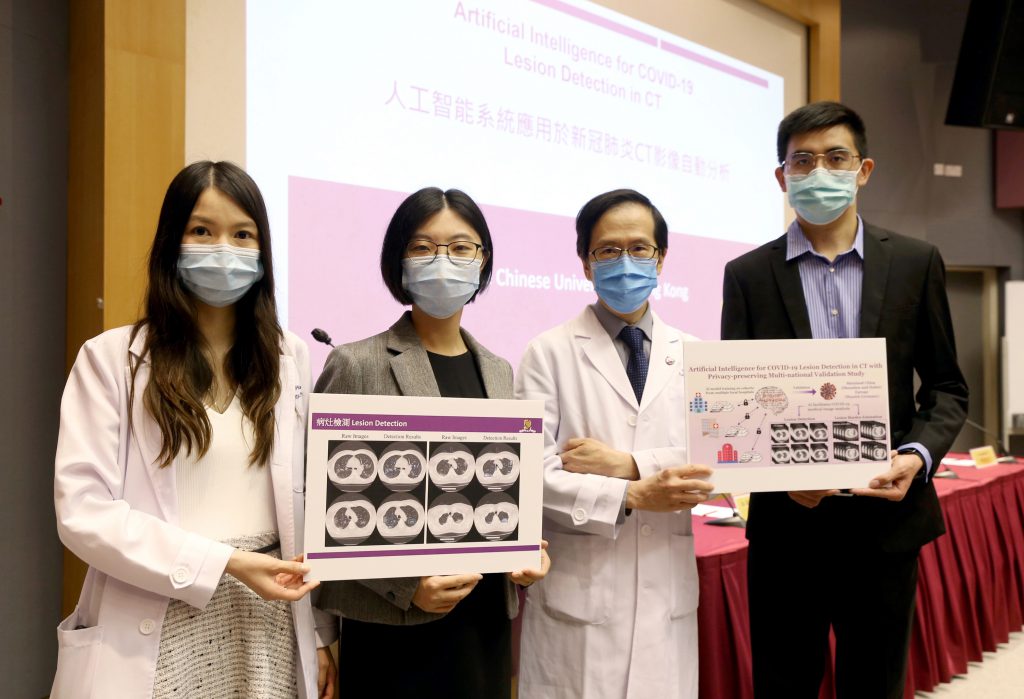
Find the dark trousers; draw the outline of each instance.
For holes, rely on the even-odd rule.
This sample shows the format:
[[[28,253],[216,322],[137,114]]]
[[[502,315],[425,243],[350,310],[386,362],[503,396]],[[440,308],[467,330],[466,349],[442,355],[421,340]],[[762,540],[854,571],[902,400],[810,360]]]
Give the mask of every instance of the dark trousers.
[[[507,699],[512,693],[511,668],[512,657],[511,626],[505,607],[504,574],[487,574],[477,587],[449,613],[440,619],[417,625],[393,626],[342,619],[342,632],[339,643],[339,684],[341,699],[413,699]]]
[[[836,639],[835,676],[837,699],[901,699],[904,691],[908,650],[916,593],[918,550],[891,554],[856,546],[830,545],[810,546],[784,541],[751,541],[748,552],[748,583],[755,699],[817,699],[829,654],[829,629],[833,628]]]

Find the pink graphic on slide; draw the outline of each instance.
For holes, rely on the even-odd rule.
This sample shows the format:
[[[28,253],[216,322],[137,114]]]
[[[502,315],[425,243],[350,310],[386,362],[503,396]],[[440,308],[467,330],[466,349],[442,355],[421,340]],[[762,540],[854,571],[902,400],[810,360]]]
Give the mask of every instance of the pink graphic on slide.
[[[317,326],[327,331],[336,345],[362,339],[386,330],[405,310],[392,299],[380,278],[379,255],[383,235],[392,214],[408,193],[295,177],[289,177],[289,328],[311,344],[314,379],[321,369],[330,348],[312,341],[310,331]],[[462,325],[482,343],[516,366],[530,338],[573,317],[597,299],[575,254],[574,218],[489,205],[478,201],[488,221],[494,244],[494,268],[489,288],[464,313]],[[706,340],[718,339],[721,305],[722,269],[727,261],[749,250],[751,245],[671,232],[669,250],[651,306],[669,324]],[[572,202],[573,209],[585,202]]]

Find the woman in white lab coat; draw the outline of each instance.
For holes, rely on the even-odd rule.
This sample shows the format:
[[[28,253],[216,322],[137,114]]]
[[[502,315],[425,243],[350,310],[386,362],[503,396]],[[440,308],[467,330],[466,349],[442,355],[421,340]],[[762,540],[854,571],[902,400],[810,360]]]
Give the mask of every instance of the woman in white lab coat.
[[[55,503],[59,538],[90,566],[76,610],[58,626],[59,656],[52,697],[75,697],[303,697],[333,696],[336,673],[326,645],[332,641],[329,623],[318,636],[307,594],[317,583],[301,581],[307,569],[300,559],[303,510],[303,456],[309,372],[307,347],[296,337],[281,330],[276,315],[269,225],[263,198],[249,175],[230,163],[199,162],[185,168],[172,180],[164,200],[151,253],[144,318],[132,326],[110,330],[84,344],[73,367],[63,397],[55,470]]]

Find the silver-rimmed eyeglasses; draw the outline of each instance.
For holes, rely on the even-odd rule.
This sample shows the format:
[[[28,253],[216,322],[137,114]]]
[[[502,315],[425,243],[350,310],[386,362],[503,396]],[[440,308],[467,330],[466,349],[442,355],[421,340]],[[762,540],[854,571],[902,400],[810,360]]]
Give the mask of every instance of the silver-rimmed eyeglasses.
[[[819,160],[823,162],[826,169],[833,171],[848,171],[857,169],[859,162],[863,159],[861,155],[853,153],[846,149],[833,149],[825,153],[814,154],[807,152],[795,152],[789,155],[782,163],[785,172],[792,175],[807,175],[817,167]]]
[[[602,246],[595,249],[590,252],[590,256],[597,261],[607,261],[619,259],[624,253],[629,255],[631,258],[641,260],[651,259],[657,256],[659,248],[650,244],[637,243],[626,248],[622,248],[614,246]]]
[[[469,240],[454,241],[447,244],[439,244],[427,239],[417,238],[409,241],[406,248],[406,257],[416,259],[427,259],[432,262],[437,256],[440,248],[445,248],[445,254],[454,264],[463,265],[468,265],[475,261],[483,249],[483,245]]]

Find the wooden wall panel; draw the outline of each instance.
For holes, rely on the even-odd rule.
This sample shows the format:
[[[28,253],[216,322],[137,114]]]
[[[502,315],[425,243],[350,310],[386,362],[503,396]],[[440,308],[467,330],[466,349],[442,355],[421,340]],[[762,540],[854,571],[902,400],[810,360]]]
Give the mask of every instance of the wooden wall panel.
[[[82,342],[106,329],[132,323],[139,317],[145,285],[145,264],[166,185],[184,163],[185,0],[77,0],[70,4],[70,93],[67,359],[69,369]],[[66,550],[62,602],[64,613],[70,613],[76,602],[87,567]]]
[[[822,100],[840,100],[841,89],[840,76],[841,0],[757,0],[762,4],[804,24],[808,27],[809,69],[808,99],[812,102]]]
[[[104,131],[104,48],[104,4],[102,0],[81,0],[69,4],[69,150],[67,280],[67,369],[71,367],[79,348],[84,341],[103,330],[103,309],[96,301],[103,297]]]
[[[183,167],[184,151],[185,78],[185,0],[139,2],[135,0],[107,0],[106,27],[105,145],[106,167],[105,180],[104,329],[134,322],[139,317],[146,281],[145,266],[166,184]]]
[[[69,153],[66,327],[66,363],[69,371],[82,343],[103,330],[103,311],[99,299],[103,298],[104,246],[104,101],[104,4],[102,0],[80,0],[69,5]],[[65,548],[63,558],[62,612],[65,617],[74,609],[85,573],[85,565]]]

